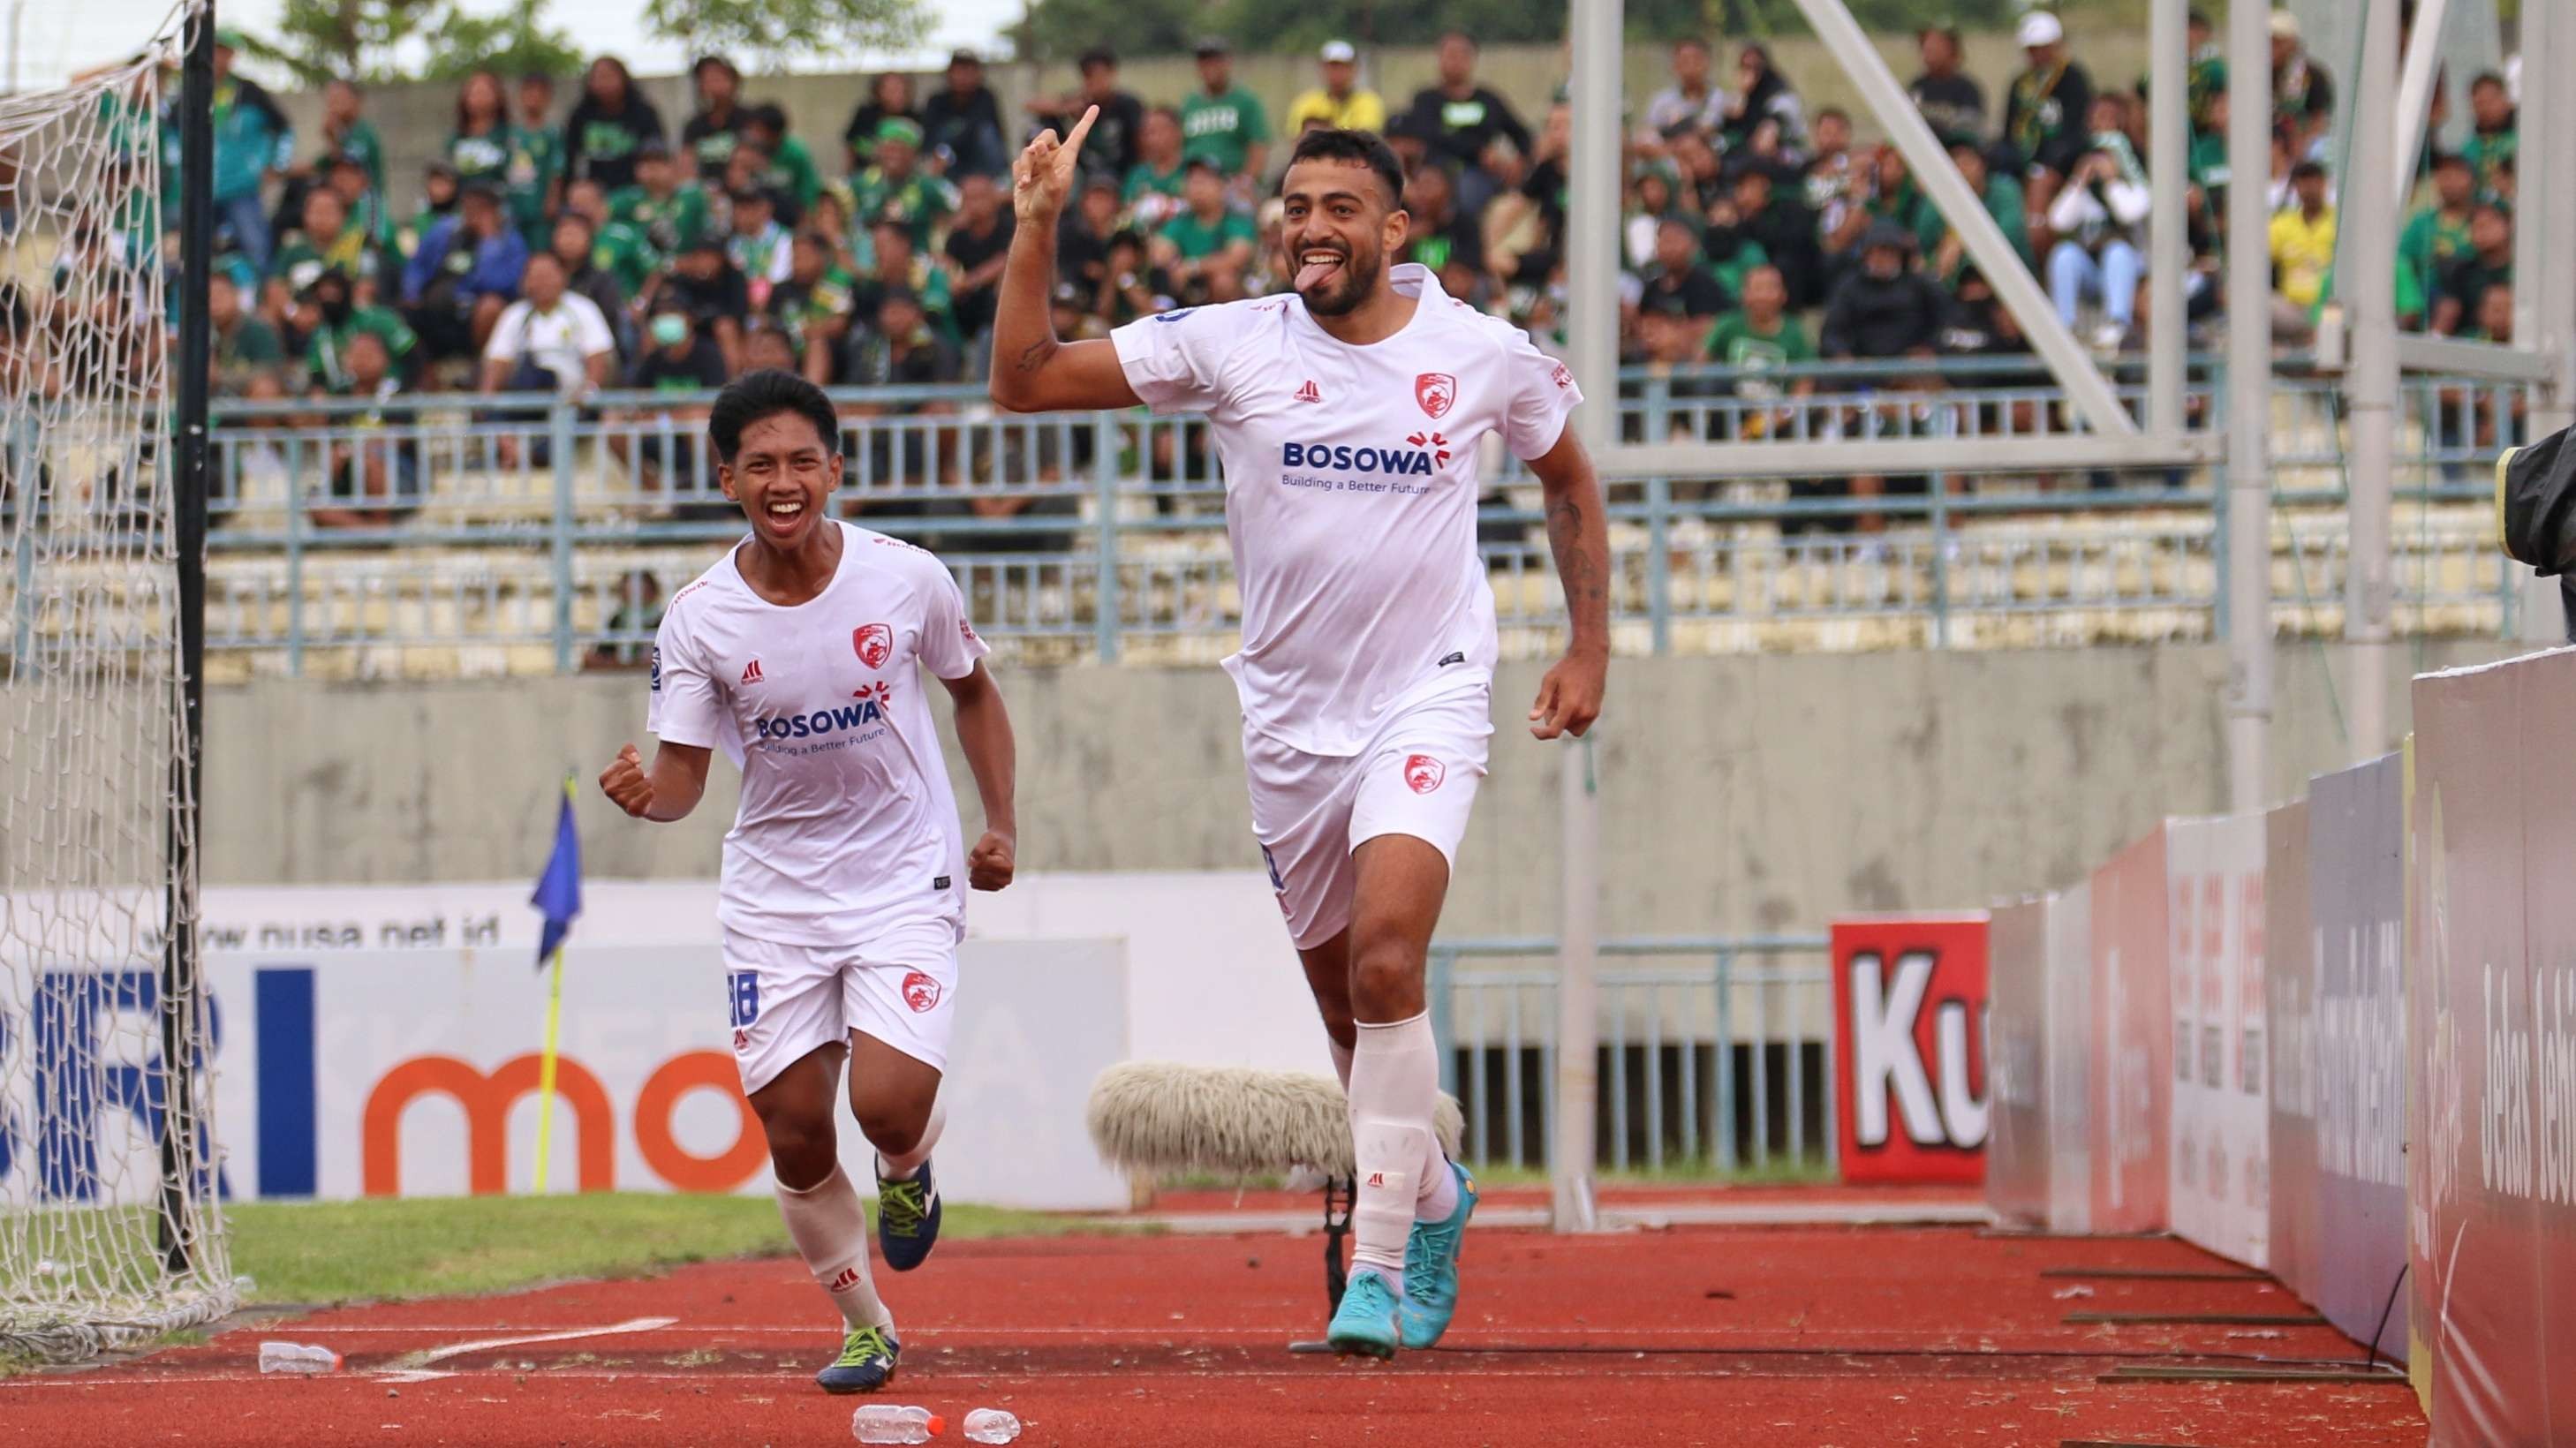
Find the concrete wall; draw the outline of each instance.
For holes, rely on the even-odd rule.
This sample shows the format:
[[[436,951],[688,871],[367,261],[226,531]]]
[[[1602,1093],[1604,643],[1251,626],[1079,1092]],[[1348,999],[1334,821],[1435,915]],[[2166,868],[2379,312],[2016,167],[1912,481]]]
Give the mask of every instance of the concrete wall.
[[[452,127],[455,87],[449,83],[383,87],[370,94],[369,111],[387,146],[388,183],[399,210],[407,211],[418,190],[421,166],[441,152]],[[842,171],[842,130],[874,73],[753,76],[745,94],[780,104],[828,176]],[[1537,128],[1566,69],[1560,46],[1493,46],[1482,53],[1479,78],[1512,100],[1526,123]],[[1864,139],[1880,135],[1841,69],[1812,38],[1793,35],[1773,42],[1774,59],[1800,91],[1810,114],[1828,105],[1850,110]],[[2100,86],[2134,87],[2145,69],[2144,30],[2097,28],[2087,21],[2075,33],[2078,53]],[[1236,58],[1237,77],[1263,99],[1276,126],[1294,95],[1318,83],[1312,54],[1245,54]],[[1429,47],[1389,47],[1364,55],[1364,80],[1397,108],[1436,78],[1435,56]],[[1180,56],[1135,59],[1122,66],[1122,84],[1149,104],[1175,103],[1198,86],[1193,60]],[[1070,92],[1077,76],[1069,65],[993,65],[987,74],[1011,121],[1026,98]],[[1969,36],[1967,68],[1987,89],[1990,118],[1999,125],[2004,91],[2022,62],[2009,33]],[[1670,81],[1667,46],[1629,45],[1623,67],[1631,112]],[[685,77],[647,77],[638,81],[675,134],[695,105]],[[280,95],[308,155],[318,148],[319,98],[318,93]],[[1911,35],[1887,35],[1876,42],[1901,80],[1920,71]],[[942,81],[937,73],[915,75],[916,95],[925,96]],[[577,81],[559,87],[559,111],[568,111],[577,96]],[[1731,48],[1720,56],[1721,79],[1732,75]]]
[[[2224,808],[2223,651],[2175,647],[2065,651],[1769,656],[1618,661],[1601,741],[1603,926],[1614,933],[1814,929],[1838,911],[1982,905],[1995,895],[2069,883],[2161,816]],[[378,687],[270,680],[209,695],[205,876],[210,883],[402,883],[535,877],[551,840],[556,781],[579,774],[586,867],[598,878],[711,876],[734,803],[734,772],[721,761],[698,817],[672,827],[629,823],[589,783],[621,741],[641,743],[642,679],[628,675]],[[1082,668],[1004,674],[1019,739],[1022,864],[1048,870],[1258,868],[1240,770],[1238,711],[1220,671]],[[1550,933],[1555,916],[1555,760],[1520,722],[1541,670],[1516,664],[1499,679],[1492,770],[1464,850],[1445,927],[1452,933]],[[2345,673],[2325,647],[2282,645],[2272,797],[2293,798],[2309,775],[2349,762],[2327,678]],[[2501,645],[2445,642],[2405,662],[2428,670],[2502,656]],[[2406,667],[2392,681],[2389,719],[2406,727]]]

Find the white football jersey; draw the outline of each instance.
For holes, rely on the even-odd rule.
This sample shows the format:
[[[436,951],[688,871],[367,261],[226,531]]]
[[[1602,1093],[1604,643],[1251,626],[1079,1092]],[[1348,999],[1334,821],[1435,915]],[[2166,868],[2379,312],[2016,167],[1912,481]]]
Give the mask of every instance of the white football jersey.
[[[965,678],[989,649],[971,627],[954,580],[934,555],[900,540],[838,522],[845,542],[835,576],[816,598],[790,609],[763,600],[742,577],[733,551],[670,600],[653,650],[647,728],[665,743],[722,749],[744,773],[738,815],[724,846],[718,920],[727,929],[758,940],[813,946],[843,945],[884,930],[893,914],[932,912],[963,922],[965,858],[959,817],[917,661],[943,680]]]
[[[1112,335],[1128,383],[1155,411],[1205,411],[1221,456],[1233,557],[1242,601],[1242,649],[1225,660],[1251,727],[1306,753],[1349,756],[1362,748],[1389,709],[1446,691],[1457,677],[1488,680],[1498,651],[1492,595],[1476,541],[1478,442],[1498,429],[1517,457],[1534,459],[1554,447],[1580,394],[1568,370],[1537,349],[1522,330],[1447,296],[1423,266],[1393,266],[1390,284],[1420,299],[1412,321],[1376,345],[1347,345],[1325,332],[1294,293],[1161,314],[1120,326]]]

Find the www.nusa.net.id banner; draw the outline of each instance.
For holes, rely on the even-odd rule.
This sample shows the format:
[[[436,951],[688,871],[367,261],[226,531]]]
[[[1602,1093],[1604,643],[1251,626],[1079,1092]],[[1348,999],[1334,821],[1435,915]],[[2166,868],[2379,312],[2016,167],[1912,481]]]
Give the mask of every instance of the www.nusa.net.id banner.
[[[2563,651],[2417,679],[2413,688],[2415,735],[2409,796],[2411,969],[2406,974],[2408,1063],[2410,1367],[2427,1398],[2435,1445],[2576,1443],[2576,1383],[2567,1345],[2576,1342],[2576,888],[2576,746],[2576,651]]]
[[[1989,1116],[1985,1013],[1987,996],[1987,917],[1980,914],[1872,917],[1833,922],[1831,946],[1839,1079],[1835,1086],[1842,1175],[1847,1182],[1976,1184],[1983,1180]]]

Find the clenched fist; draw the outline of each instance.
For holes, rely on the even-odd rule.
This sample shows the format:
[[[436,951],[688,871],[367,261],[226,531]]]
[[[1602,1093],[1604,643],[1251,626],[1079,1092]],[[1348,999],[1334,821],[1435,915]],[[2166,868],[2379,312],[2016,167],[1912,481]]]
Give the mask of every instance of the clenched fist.
[[[987,830],[969,854],[969,880],[972,888],[979,891],[998,891],[1011,884],[1015,873],[1015,840],[1009,833]]]
[[[655,797],[654,785],[644,768],[638,749],[630,743],[622,747],[617,756],[600,776],[599,783],[606,796],[632,817],[647,818]]]

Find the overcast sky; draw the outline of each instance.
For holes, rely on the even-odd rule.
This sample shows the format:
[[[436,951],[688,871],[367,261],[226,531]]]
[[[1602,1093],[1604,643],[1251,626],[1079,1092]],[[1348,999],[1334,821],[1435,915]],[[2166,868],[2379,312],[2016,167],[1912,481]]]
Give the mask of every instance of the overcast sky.
[[[14,35],[0,32],[0,45],[14,44],[14,70],[21,87],[54,85],[78,70],[131,53],[174,13],[169,0],[84,0],[77,5],[0,0],[0,7],[15,7]],[[640,74],[676,73],[685,63],[686,46],[647,39],[638,21],[638,0],[550,0],[548,22],[579,37],[588,53],[618,53]],[[1023,0],[936,0],[933,38],[922,57],[939,56],[959,44],[991,47],[1001,27],[1020,16]],[[283,0],[218,0],[219,23],[259,33],[271,32]],[[820,56],[797,68],[870,70],[890,59],[883,56]],[[502,0],[465,0],[469,11],[497,12],[507,8]]]

